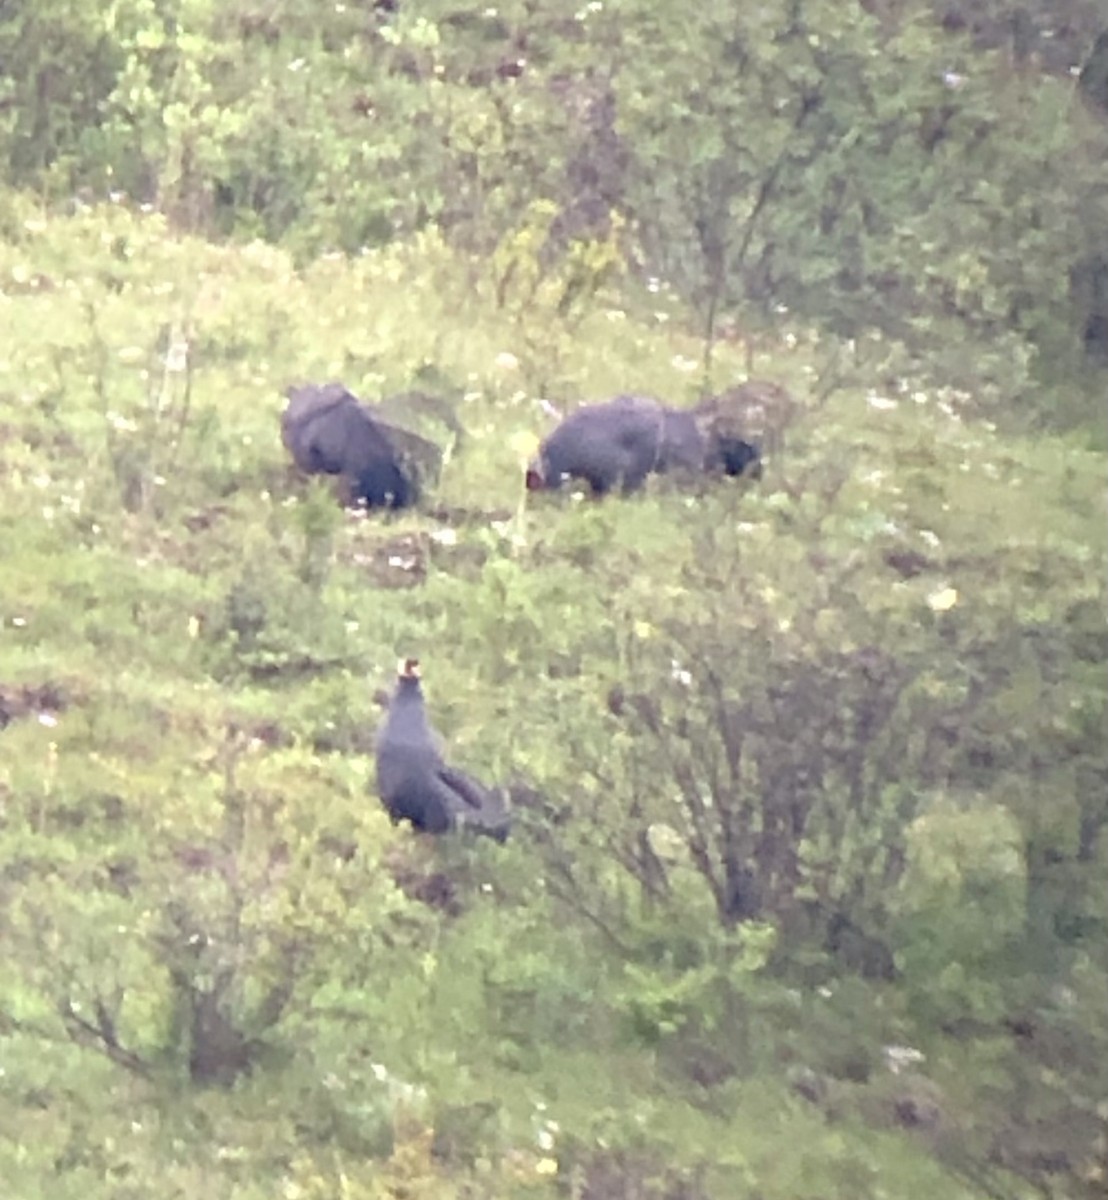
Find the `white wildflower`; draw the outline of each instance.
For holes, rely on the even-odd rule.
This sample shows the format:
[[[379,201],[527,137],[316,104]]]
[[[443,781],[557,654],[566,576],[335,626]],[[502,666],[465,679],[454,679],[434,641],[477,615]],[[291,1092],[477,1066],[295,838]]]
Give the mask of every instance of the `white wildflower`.
[[[957,590],[949,585],[928,594],[927,603],[931,610],[937,612],[942,612],[950,610],[958,603],[959,597]]]

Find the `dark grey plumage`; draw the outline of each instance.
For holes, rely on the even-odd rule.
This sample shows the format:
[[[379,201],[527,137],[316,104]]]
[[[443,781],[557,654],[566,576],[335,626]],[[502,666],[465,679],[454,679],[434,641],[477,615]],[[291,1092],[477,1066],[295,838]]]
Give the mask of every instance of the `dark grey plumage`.
[[[290,387],[286,392],[289,402],[282,416],[282,440],[297,466],[308,474],[320,473],[343,476],[349,481],[351,498],[372,507],[406,508],[418,501],[420,490],[420,469],[426,462],[440,458],[437,446],[418,435],[390,424],[336,381],[321,385],[310,384]]]
[[[385,719],[378,731],[376,743],[377,790],[393,821],[409,820],[415,828],[431,833],[442,833],[455,829],[469,829],[504,841],[511,824],[505,796],[444,762],[438,740],[427,719],[417,660],[407,659],[400,664],[397,683]]]
[[[649,397],[625,395],[600,404],[583,406],[565,418],[545,440],[527,472],[527,487],[531,490],[558,488],[568,477],[585,480],[596,495],[603,495],[618,486],[625,495],[638,489],[649,474],[681,470],[739,475],[760,457],[757,445],[729,435],[717,435],[711,423],[711,414],[665,407]]]

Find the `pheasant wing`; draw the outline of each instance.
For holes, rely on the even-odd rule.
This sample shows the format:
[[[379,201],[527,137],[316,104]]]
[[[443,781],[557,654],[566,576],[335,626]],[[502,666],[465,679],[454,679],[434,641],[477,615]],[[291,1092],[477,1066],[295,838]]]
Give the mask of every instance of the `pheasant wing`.
[[[466,806],[478,812],[482,811],[487,806],[490,796],[489,790],[472,777],[454,768],[441,764],[438,769],[437,774],[440,781]]]
[[[444,765],[439,768],[437,777],[443,792],[451,799],[454,818],[458,824],[480,831],[501,841],[507,837],[511,822],[511,818],[504,794],[500,790],[488,788],[472,777],[453,768]]]

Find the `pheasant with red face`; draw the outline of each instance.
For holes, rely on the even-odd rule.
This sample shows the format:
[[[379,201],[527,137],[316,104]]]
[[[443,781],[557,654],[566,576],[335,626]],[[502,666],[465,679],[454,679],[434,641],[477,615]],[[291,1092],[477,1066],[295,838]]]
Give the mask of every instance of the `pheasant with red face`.
[[[417,660],[408,658],[399,664],[397,682],[386,716],[377,733],[376,748],[377,790],[394,823],[407,819],[417,830],[438,834],[464,828],[503,841],[508,836],[511,820],[504,794],[447,765],[442,756],[439,739],[428,722]]]

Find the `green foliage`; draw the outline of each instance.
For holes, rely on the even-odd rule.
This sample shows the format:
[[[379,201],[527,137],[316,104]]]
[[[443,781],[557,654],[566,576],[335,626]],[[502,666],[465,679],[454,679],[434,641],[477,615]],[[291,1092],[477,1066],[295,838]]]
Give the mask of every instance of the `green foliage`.
[[[1009,1002],[1002,985],[1006,965],[1017,959],[1026,930],[1027,876],[1019,825],[1004,809],[969,803],[961,805],[939,800],[918,817],[908,831],[906,869],[895,903],[898,915],[897,943],[902,947],[899,964],[922,1001],[936,1009],[939,1017],[950,1014],[986,1021],[1002,1018]]]
[[[701,5],[683,31],[700,67],[695,73],[669,51],[668,16],[658,7],[626,37],[620,83],[626,138],[637,154],[630,196],[658,271],[698,303],[710,342],[721,311],[736,311],[741,328],[752,332],[788,310],[841,335],[860,336],[878,329],[934,380],[972,382],[977,401],[1003,413],[1016,395],[1029,404],[1034,354],[1055,375],[1072,372],[1080,359],[1065,263],[1077,266],[1079,245],[1093,245],[1103,221],[1103,133],[1072,112],[1068,88],[1048,77],[1013,76],[1003,60],[977,55],[908,6],[887,22],[820,0],[750,9],[736,17],[729,4]],[[967,356],[958,330],[971,324],[993,343]],[[1043,186],[1043,160],[1055,162],[1059,187]],[[908,369],[892,346],[889,374]],[[652,103],[659,89],[670,97],[668,106]]]
[[[566,13],[545,5],[364,7],[128,0],[92,13],[55,1],[5,14],[0,146],[13,178],[38,192],[0,194],[0,282],[7,335],[0,363],[0,1124],[0,1174],[12,1195],[590,1196],[1090,1196],[1103,1190],[1108,877],[1103,472],[1077,342],[1097,290],[1070,286],[1103,221],[1103,133],[1057,77],[976,48],[913,1],[857,12],[820,0],[759,7],[709,4],[675,19],[652,0]],[[754,353],[797,397],[795,424],[760,482],[658,479],[629,501],[526,494],[520,468],[546,426],[537,403],[643,390],[680,403],[741,380]],[[340,378],[369,401],[417,387],[438,402],[393,413],[441,425],[454,449],[421,508],[401,514],[352,514],[287,469],[277,418],[290,381]],[[428,702],[454,761],[514,788],[517,832],[506,846],[425,840],[391,826],[372,795],[373,695],[405,653],[423,658]]]
[[[454,2],[320,11],[300,0],[266,8],[195,0],[120,0],[94,15],[56,0],[9,16],[0,27],[0,50],[12,65],[0,141],[13,178],[65,204],[77,190],[118,191],[157,205],[179,227],[284,241],[302,262],[327,249],[354,254],[431,227],[480,257],[471,274],[493,283],[512,306],[532,304],[540,284],[558,307],[584,317],[583,299],[631,265],[673,287],[699,312],[709,362],[716,338],[739,335],[752,358],[764,335],[803,326],[867,341],[886,375],[958,384],[993,413],[1071,426],[1096,413],[1104,326],[1105,124],[1099,110],[1078,105],[1056,47],[1071,47],[1070,75],[1093,60],[1073,39],[1098,30],[1088,13],[1038,19],[1040,70],[1024,69],[1031,51],[996,52],[1012,32],[1004,13],[952,15],[929,0],[848,9],[827,0],[740,8],[714,0],[679,24],[654,0],[567,12],[545,3],[469,9]],[[1068,394],[1060,404],[1043,403],[1042,382]]]

